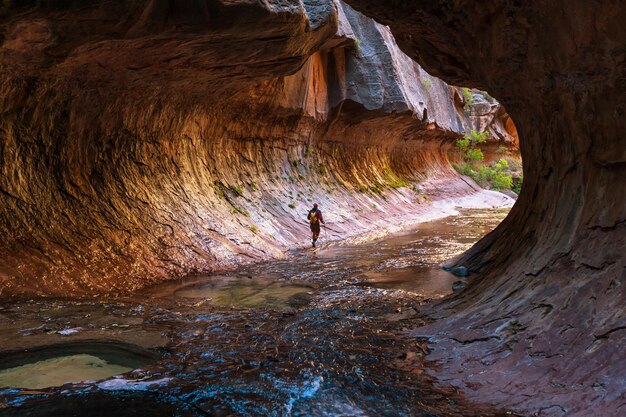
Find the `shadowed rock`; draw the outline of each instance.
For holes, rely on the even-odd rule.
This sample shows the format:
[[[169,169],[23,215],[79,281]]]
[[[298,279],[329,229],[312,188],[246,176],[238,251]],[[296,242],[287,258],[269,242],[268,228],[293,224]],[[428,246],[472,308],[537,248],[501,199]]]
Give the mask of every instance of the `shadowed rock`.
[[[516,122],[524,164],[524,187],[510,215],[498,228],[469,251],[460,261],[479,274],[469,288],[444,304],[433,307],[433,315],[444,319],[419,334],[430,332],[439,338],[439,348],[432,358],[441,361],[444,378],[466,390],[469,396],[498,403],[516,404],[547,416],[622,415],[626,360],[622,347],[626,341],[623,320],[626,292],[623,288],[626,246],[624,180],[626,173],[624,94],[626,90],[626,27],[620,23],[626,18],[626,7],[615,1],[483,2],[348,0],[349,4],[390,26],[401,48],[432,73],[453,84],[484,87],[502,103]]]

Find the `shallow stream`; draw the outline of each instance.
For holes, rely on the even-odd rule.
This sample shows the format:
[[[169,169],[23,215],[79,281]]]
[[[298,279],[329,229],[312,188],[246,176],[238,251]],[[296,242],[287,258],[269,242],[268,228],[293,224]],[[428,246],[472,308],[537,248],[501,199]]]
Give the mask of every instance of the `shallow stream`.
[[[89,416],[154,414],[159,415],[272,416],[486,416],[511,415],[465,404],[455,393],[434,386],[432,379],[424,374],[428,347],[424,341],[408,338],[404,332],[425,323],[418,307],[428,300],[448,295],[456,277],[442,270],[440,264],[465,250],[502,220],[507,210],[470,210],[458,216],[419,225],[413,230],[361,245],[322,245],[317,249],[294,251],[288,260],[263,263],[221,275],[196,276],[150,288],[131,297],[114,301],[39,300],[11,304],[0,308],[1,351],[78,340],[117,340],[150,350],[159,356],[155,362],[115,369],[112,374],[73,378],[104,381],[69,383],[57,388],[44,388],[46,383],[31,386],[38,391],[25,390],[0,371],[0,383],[14,388],[0,388],[0,416],[25,415],[87,415],[80,411],[89,409]],[[53,364],[45,361],[28,365],[27,373],[42,373]],[[71,361],[97,363],[73,350]],[[135,405],[116,409],[112,404],[118,400]],[[121,377],[108,376],[125,372]]]

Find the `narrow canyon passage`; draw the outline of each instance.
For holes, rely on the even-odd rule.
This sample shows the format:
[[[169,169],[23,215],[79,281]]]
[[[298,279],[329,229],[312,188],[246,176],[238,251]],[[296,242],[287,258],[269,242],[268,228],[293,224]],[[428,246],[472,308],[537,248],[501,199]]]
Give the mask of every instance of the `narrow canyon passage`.
[[[365,243],[323,244],[316,250],[295,250],[287,260],[262,263],[220,275],[194,276],[146,289],[132,296],[116,300],[43,300],[15,303],[0,309],[1,351],[18,351],[30,345],[30,361],[42,361],[19,366],[23,359],[4,354],[0,371],[0,385],[19,386],[24,388],[0,391],[0,416],[18,415],[11,408],[19,404],[19,416],[70,415],[73,409],[89,410],[90,416],[145,414],[195,416],[211,415],[220,416],[402,416],[503,416],[512,414],[465,402],[455,391],[434,388],[431,378],[426,377],[428,343],[408,336],[407,330],[424,324],[425,317],[419,313],[420,304],[448,295],[457,277],[441,269],[440,262],[465,250],[504,219],[509,208],[463,210],[460,214],[420,225],[406,231]],[[105,380],[95,383],[65,383],[84,379]],[[142,355],[138,344],[153,351],[153,356]],[[125,404],[135,390],[133,412]],[[57,346],[51,354],[34,347]],[[125,356],[127,369],[117,365]],[[105,343],[117,339],[118,347]],[[123,342],[135,347],[123,349]]]
[[[625,292],[626,262],[626,7],[618,0],[263,0],[25,0],[0,0],[0,236],[0,314],[4,363],[27,368],[3,369],[5,378],[32,377],[30,359],[37,358],[42,375],[59,367],[80,369],[88,380],[135,368],[147,369],[124,378],[48,390],[44,381],[32,381],[32,390],[3,389],[0,412],[12,416],[32,406],[62,415],[86,409],[111,414],[323,414],[496,415],[501,411],[543,417],[621,417],[626,411]],[[445,262],[461,279],[432,266],[453,255],[443,242],[459,242],[463,234],[447,234],[428,246],[429,261],[422,265],[415,248],[399,237],[374,249],[366,243],[423,222],[454,214],[458,208],[489,209],[514,206],[494,231]],[[316,201],[328,223],[319,252],[304,252],[312,243],[306,213]],[[423,295],[411,284],[417,276],[440,282]],[[49,337],[76,344],[45,347]],[[245,347],[231,357],[225,354],[238,343]],[[284,367],[290,358],[305,364]],[[283,286],[286,276],[302,278]],[[374,351],[363,351],[361,336]],[[452,287],[459,291],[435,298]]]

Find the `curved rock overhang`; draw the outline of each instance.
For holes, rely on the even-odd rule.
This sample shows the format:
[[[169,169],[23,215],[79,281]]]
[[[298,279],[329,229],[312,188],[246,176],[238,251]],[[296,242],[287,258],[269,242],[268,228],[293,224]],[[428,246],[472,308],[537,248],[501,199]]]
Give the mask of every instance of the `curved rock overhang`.
[[[250,260],[279,255],[301,237],[286,202],[293,199],[301,212],[308,202],[294,193],[303,188],[334,205],[348,220],[355,210],[364,210],[373,223],[382,212],[371,204],[404,214],[416,196],[391,192],[387,201],[358,191],[360,185],[391,183],[399,177],[434,180],[453,178],[446,151],[468,125],[447,85],[433,78],[433,91],[398,80],[405,76],[415,81],[419,66],[386,80],[354,56],[369,53],[357,33],[364,31],[381,45],[390,45],[385,30],[358,23],[359,18],[330,1],[182,1],[152,0],[2,2],[0,65],[0,230],[7,238],[0,243],[0,286],[4,294],[76,295],[129,290],[194,271],[226,267]],[[626,143],[624,137],[626,10],[618,1],[403,1],[349,0],[354,7],[390,26],[402,49],[436,75],[453,84],[483,87],[501,101],[517,123],[526,176],[520,199],[505,222],[458,261],[479,273],[465,292],[432,308],[433,316],[445,318],[417,332],[439,340],[432,357],[442,362],[443,375],[477,399],[537,410],[546,415],[620,415],[625,388],[624,257]],[[387,46],[386,64],[404,59]],[[444,194],[465,192],[453,180]],[[346,229],[360,226],[346,220]]]
[[[516,404],[544,415],[586,416],[590,415],[617,416],[625,413],[626,376],[625,267],[626,254],[626,121],[624,117],[626,95],[626,6],[616,1],[428,1],[347,0],[353,7],[391,27],[400,47],[433,74],[451,83],[484,87],[503,104],[516,122],[524,164],[524,183],[520,198],[506,220],[458,261],[481,273],[466,290],[432,310],[435,316],[447,318],[417,332],[440,339],[439,348],[433,357],[440,360],[453,384],[473,388],[466,390],[471,396],[500,403]]]
[[[448,160],[448,150],[457,138],[474,125],[487,123],[494,136],[511,141],[505,125],[508,116],[496,108],[488,117],[465,115],[456,89],[429,75],[399,50],[389,30],[338,2],[326,1],[285,2],[136,0],[115,2],[95,1],[5,2],[0,9],[2,41],[0,52],[0,135],[0,229],[7,238],[0,243],[0,294],[4,296],[74,296],[123,292],[193,272],[227,268],[256,260],[284,256],[285,249],[307,240],[307,226],[300,222],[313,199],[333,208],[342,236],[399,221],[407,212],[420,213],[425,193],[432,199],[461,196],[475,190],[456,178]],[[420,190],[396,189],[404,180],[421,181]]]

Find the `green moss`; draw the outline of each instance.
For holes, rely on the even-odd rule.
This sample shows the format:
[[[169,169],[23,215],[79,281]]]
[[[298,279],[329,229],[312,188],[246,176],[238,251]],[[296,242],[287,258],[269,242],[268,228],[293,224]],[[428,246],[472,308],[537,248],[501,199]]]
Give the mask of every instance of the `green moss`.
[[[236,214],[234,213],[238,213],[248,217],[250,216],[250,213],[246,210],[242,208],[232,205],[231,208],[231,213]]]
[[[223,184],[219,181],[214,181],[213,186],[214,191],[219,198],[226,199],[226,197]]]
[[[370,191],[381,196],[382,196],[384,191],[381,185],[380,184],[376,184],[369,187]]]
[[[392,188],[396,189],[406,187],[410,184],[408,182],[402,179],[398,178],[395,179],[387,183]]]
[[[259,188],[257,183],[253,180],[248,183],[251,190],[254,191],[258,191]]]
[[[288,207],[292,209],[295,209],[296,207],[295,203],[293,202],[292,202],[288,204]]]
[[[250,231],[255,234],[257,234],[259,230],[257,226],[254,225],[250,227]]]
[[[325,166],[321,164],[319,164],[316,171],[321,176],[325,176],[327,172]]]
[[[481,90],[480,92],[485,98],[487,100],[490,102],[494,102],[496,101],[488,92],[484,91]]]
[[[420,82],[424,88],[428,90],[432,88],[432,82],[431,80],[426,78],[422,78],[421,80],[420,78]]]
[[[234,193],[236,197],[239,197],[243,195],[243,188],[240,186],[229,186],[230,190]]]

